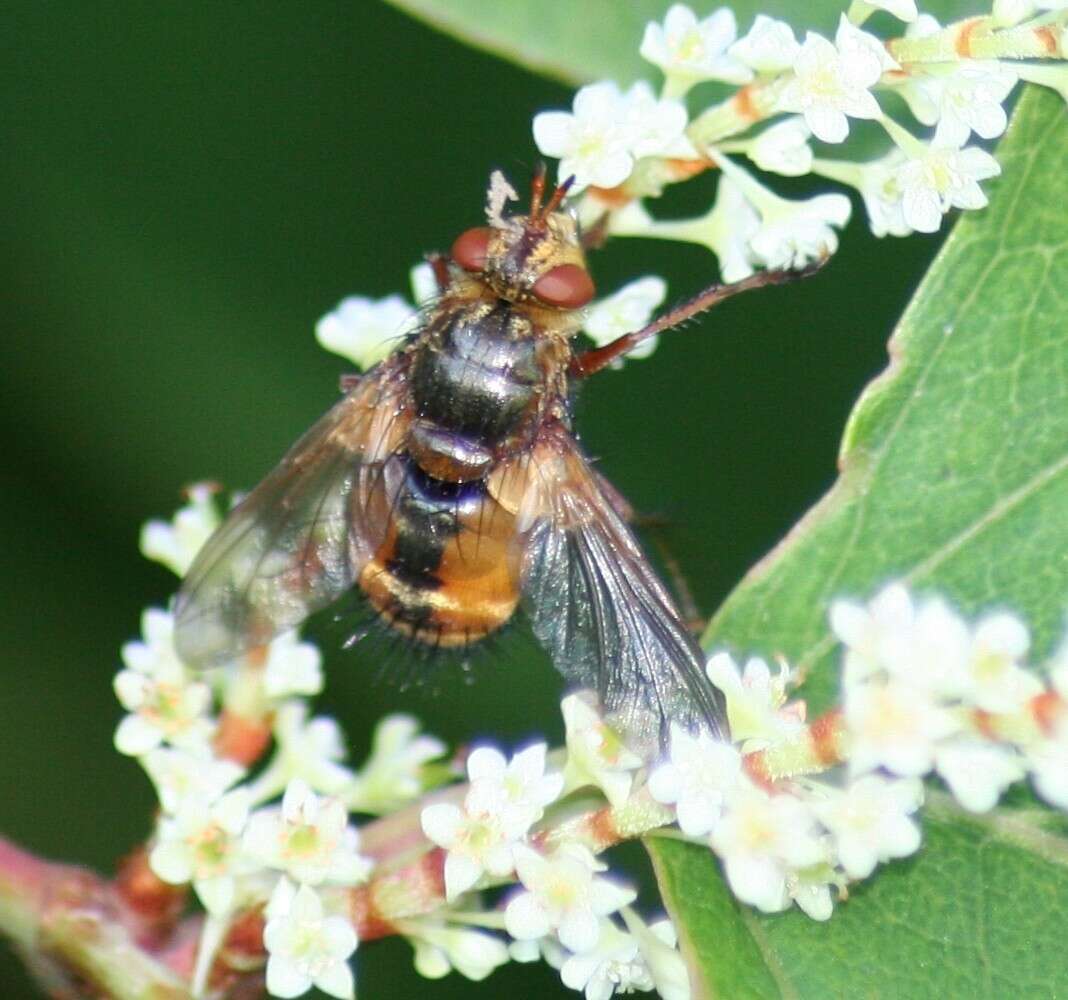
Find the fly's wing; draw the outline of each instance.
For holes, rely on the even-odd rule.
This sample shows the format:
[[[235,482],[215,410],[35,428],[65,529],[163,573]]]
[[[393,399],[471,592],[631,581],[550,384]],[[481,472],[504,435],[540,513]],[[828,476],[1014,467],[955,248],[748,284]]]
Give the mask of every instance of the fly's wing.
[[[514,507],[524,539],[522,586],[525,607],[537,637],[563,675],[572,683],[595,689],[608,716],[636,747],[651,750],[664,744],[671,721],[726,737],[727,727],[723,696],[704,675],[705,657],[617,509],[598,484],[597,478],[571,435],[559,425],[548,431],[533,451],[500,473],[492,484],[503,503]]]
[[[175,642],[180,658],[194,666],[209,666],[230,660],[297,624],[347,591],[384,536],[400,473],[397,455],[409,424],[398,379],[400,359],[390,359],[368,373],[291,448],[276,468],[234,509],[196,557],[185,578],[177,600]]]

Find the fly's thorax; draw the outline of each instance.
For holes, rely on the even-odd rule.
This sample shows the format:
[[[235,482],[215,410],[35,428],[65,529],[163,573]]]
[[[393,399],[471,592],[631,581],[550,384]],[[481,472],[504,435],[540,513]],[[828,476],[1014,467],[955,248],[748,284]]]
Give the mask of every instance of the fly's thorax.
[[[544,401],[558,391],[566,348],[555,334],[546,333],[523,309],[507,301],[481,298],[441,311],[427,335],[413,353],[409,382],[414,419],[409,432],[408,451],[424,471],[438,479],[461,482],[484,478],[502,451],[514,446],[537,421]]]

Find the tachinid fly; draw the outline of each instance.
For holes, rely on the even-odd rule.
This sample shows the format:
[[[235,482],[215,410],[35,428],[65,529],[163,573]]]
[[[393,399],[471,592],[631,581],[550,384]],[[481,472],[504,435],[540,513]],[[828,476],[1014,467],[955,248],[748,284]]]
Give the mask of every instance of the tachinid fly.
[[[586,267],[584,239],[573,216],[562,207],[568,184],[560,185],[544,203],[544,171],[535,175],[529,213],[506,217],[502,205],[513,194],[499,173],[491,179],[487,226],[468,230],[455,241],[450,254],[431,257],[440,295],[423,312],[418,326],[389,357],[369,371],[295,444],[279,464],[233,512],[197,556],[178,597],[176,641],[180,656],[194,666],[234,659],[354,590],[392,631],[418,644],[464,650],[496,632],[522,609],[537,638],[570,684],[595,689],[608,716],[637,748],[661,744],[671,721],[726,736],[724,699],[705,677],[703,653],[628,528],[624,504],[584,457],[572,432],[571,399],[574,386],[641,342],[738,292],[795,277],[796,272],[762,272],[733,285],[713,286],[650,324],[601,348],[578,353],[571,343],[595,288]]]

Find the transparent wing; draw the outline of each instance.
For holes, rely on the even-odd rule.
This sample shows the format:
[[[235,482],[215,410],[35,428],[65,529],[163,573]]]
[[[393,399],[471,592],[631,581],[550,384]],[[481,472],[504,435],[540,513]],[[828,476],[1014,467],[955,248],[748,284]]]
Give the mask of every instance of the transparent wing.
[[[186,576],[177,600],[175,643],[180,656],[191,665],[208,666],[229,660],[294,626],[347,591],[386,533],[391,503],[401,476],[400,461],[395,457],[403,442],[408,420],[398,387],[398,361],[392,358],[371,371],[291,448],[279,464],[232,512],[196,557]]]
[[[505,502],[511,497],[525,535],[522,587],[525,607],[535,633],[561,672],[572,683],[596,690],[609,717],[636,745],[651,749],[664,744],[670,721],[725,737],[727,729],[724,699],[704,674],[705,657],[615,506],[600,488],[593,470],[568,432],[562,427],[553,430],[536,449],[498,479],[498,488]]]

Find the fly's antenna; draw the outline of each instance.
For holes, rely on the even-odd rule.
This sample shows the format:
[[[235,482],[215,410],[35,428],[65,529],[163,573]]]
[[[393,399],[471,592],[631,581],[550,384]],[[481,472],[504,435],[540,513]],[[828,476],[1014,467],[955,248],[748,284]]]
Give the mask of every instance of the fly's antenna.
[[[541,209],[545,189],[546,171],[546,164],[541,160],[535,168],[531,183],[531,195],[529,216],[531,220],[540,222],[542,218]]]
[[[542,221],[558,209],[563,200],[574,183],[575,179],[574,175],[572,175],[556,187],[541,213],[540,217]]]

